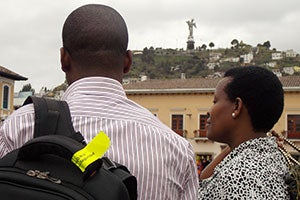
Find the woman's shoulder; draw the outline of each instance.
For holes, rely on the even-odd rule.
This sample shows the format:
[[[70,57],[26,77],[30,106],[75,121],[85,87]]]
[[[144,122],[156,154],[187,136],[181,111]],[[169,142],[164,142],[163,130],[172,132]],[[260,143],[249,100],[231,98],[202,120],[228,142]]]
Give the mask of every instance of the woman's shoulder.
[[[285,158],[278,148],[275,139],[271,138],[259,138],[254,140],[246,142],[235,149],[224,159],[224,165],[227,168],[232,167],[240,171],[245,171],[249,173],[257,174],[257,172],[270,172],[275,173],[284,174],[288,172],[288,165]]]

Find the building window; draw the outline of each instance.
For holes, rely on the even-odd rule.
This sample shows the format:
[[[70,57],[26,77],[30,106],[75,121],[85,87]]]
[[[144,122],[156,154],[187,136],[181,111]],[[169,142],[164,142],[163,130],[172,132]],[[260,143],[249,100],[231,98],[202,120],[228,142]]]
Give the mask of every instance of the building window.
[[[300,139],[300,115],[288,115],[287,118],[288,131],[287,136],[289,139]]]
[[[201,137],[206,137],[206,133],[207,129],[206,125],[208,116],[203,114],[200,114],[199,117],[199,129],[194,131],[195,135],[196,138]]]
[[[206,133],[206,127],[207,115],[200,115],[199,120],[199,127],[200,131],[205,131]]]
[[[172,115],[172,130],[176,132],[178,134],[182,136],[183,136],[183,115]]]
[[[9,88],[6,84],[3,88],[3,95],[2,108],[4,109],[8,109],[9,105]]]

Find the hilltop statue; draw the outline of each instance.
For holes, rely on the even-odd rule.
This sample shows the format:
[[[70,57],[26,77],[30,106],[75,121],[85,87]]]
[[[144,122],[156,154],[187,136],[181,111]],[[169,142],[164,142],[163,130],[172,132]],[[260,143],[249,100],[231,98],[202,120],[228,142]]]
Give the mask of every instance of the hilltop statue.
[[[188,23],[189,30],[189,34],[187,44],[187,50],[194,50],[194,43],[195,43],[193,35],[193,29],[194,27],[197,28],[196,26],[196,22],[195,24],[194,19],[189,20],[191,21],[186,21],[187,25]]]
[[[187,25],[188,23],[189,29],[189,37],[187,38],[193,38],[193,27],[198,28],[196,26],[196,22],[195,24],[194,19],[189,20],[191,21],[186,21]]]

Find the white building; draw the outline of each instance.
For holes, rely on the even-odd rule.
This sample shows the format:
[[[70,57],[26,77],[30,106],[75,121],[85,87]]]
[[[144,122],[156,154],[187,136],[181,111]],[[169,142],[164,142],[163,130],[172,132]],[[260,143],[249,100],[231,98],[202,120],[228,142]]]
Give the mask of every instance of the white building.
[[[283,70],[283,72],[287,74],[292,75],[294,74],[294,68],[292,67],[284,67]]]
[[[223,62],[232,62],[236,63],[239,62],[239,57],[230,57],[228,58],[224,58],[220,60],[221,64]]]
[[[207,64],[208,69],[213,70],[214,68],[219,66],[219,63],[212,62]]]
[[[222,53],[211,52],[209,55],[209,60],[213,62],[217,61],[221,58],[222,54]]]
[[[277,63],[275,62],[269,62],[265,64],[267,67],[271,67],[272,68],[276,67]]]
[[[271,54],[272,58],[272,60],[279,60],[283,59],[283,55],[282,52],[276,52]]]
[[[281,74],[280,69],[273,69],[272,72],[278,77],[282,77],[282,72]]]
[[[251,53],[247,54],[245,54],[240,56],[242,59],[243,57],[243,62],[246,64],[250,64],[253,59],[253,54]]]
[[[297,52],[295,52],[295,51],[291,49],[286,51],[285,52],[286,57],[291,57],[292,58],[297,56]]]

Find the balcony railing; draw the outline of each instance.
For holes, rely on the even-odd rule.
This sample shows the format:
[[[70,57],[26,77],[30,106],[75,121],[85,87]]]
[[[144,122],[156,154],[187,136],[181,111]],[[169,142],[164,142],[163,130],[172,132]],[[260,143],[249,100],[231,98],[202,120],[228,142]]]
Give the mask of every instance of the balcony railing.
[[[200,129],[196,130],[193,131],[194,135],[194,139],[197,140],[208,140],[207,136],[206,135],[206,130],[198,130]]]
[[[185,138],[187,137],[187,130],[172,130],[181,136]]]

